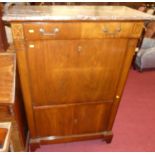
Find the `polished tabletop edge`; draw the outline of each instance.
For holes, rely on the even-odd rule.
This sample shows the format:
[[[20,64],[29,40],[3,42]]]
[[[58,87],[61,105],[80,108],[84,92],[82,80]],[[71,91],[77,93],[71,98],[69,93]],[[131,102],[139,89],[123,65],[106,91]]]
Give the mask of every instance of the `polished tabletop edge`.
[[[36,21],[34,20],[41,21],[45,21],[43,20],[50,21],[56,21],[63,20],[61,21],[75,20],[79,20],[86,21],[91,20],[89,21],[106,20],[155,20],[155,16],[144,13],[137,10],[133,9],[123,6],[14,6],[12,7],[11,7],[7,10],[5,10],[2,19],[6,21]]]

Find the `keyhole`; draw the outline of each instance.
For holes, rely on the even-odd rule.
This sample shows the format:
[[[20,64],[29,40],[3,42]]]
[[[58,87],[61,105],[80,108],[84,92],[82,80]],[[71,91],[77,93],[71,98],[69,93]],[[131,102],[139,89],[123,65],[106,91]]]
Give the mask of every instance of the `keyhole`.
[[[78,120],[79,119],[74,119],[74,123],[77,124]]]
[[[82,51],[82,46],[78,46],[77,51],[80,52]]]

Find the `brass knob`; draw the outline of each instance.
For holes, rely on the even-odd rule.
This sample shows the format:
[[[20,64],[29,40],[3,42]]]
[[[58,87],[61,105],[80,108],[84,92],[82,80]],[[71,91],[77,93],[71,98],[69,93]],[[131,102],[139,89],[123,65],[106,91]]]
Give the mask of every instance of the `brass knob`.
[[[55,33],[57,33],[61,30],[60,29],[56,27],[56,28],[53,29],[54,34]]]
[[[34,30],[33,29],[29,29],[28,32],[30,33],[34,33]]]
[[[121,97],[118,95],[116,95],[116,99],[119,99]]]
[[[34,48],[34,46],[35,45],[31,44],[30,43],[29,48]]]

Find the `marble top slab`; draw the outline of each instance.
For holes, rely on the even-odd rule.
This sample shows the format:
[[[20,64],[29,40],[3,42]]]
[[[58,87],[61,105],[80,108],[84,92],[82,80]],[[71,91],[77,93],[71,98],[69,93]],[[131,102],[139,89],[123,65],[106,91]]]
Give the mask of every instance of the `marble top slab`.
[[[80,20],[84,21],[87,20],[118,20],[155,20],[155,16],[150,15],[139,11],[134,9],[129,8],[124,6],[12,6],[6,11],[5,11],[2,19],[6,21],[35,21],[51,20],[56,21],[61,20],[65,21],[70,20]]]

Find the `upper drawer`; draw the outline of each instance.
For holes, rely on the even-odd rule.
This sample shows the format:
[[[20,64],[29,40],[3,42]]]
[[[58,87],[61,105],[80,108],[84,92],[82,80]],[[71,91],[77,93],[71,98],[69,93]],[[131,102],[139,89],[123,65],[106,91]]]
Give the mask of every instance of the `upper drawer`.
[[[25,38],[28,40],[47,39],[71,39],[80,38],[80,23],[75,23],[69,22],[65,23],[61,22],[54,22],[52,23],[32,23],[24,24],[24,28]]]
[[[142,30],[143,24],[142,22],[94,22],[92,23],[83,23],[82,26],[81,38],[90,38],[88,39],[94,38],[98,39],[107,38],[116,38],[114,37],[121,38],[139,38],[141,34]]]
[[[138,38],[140,35],[142,30],[143,24],[142,22],[51,22],[49,23],[25,23],[24,26],[24,31],[26,40],[55,39],[92,39],[113,38],[117,37],[118,38]]]

